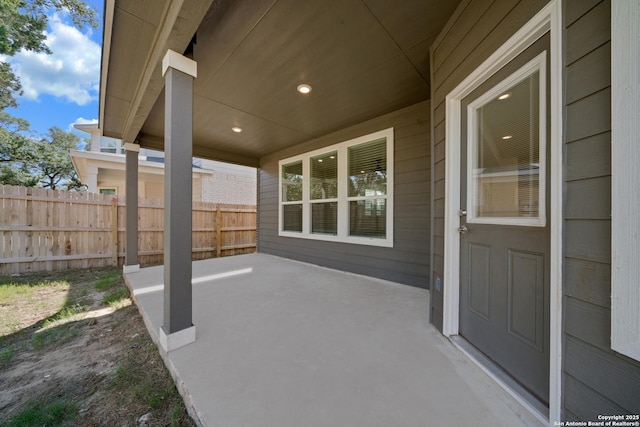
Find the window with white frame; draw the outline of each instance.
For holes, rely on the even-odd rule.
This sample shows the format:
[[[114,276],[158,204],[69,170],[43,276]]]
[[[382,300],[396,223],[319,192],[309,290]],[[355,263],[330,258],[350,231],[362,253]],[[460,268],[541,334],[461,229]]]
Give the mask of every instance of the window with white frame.
[[[280,161],[279,166],[280,199],[279,214],[279,235],[283,236],[392,247],[393,240],[393,127],[384,130]]]
[[[121,154],[125,154],[124,147],[121,140],[116,139],[107,137],[100,137],[100,152],[106,153]]]
[[[115,195],[117,194],[116,188],[100,188],[99,191],[100,194]]]

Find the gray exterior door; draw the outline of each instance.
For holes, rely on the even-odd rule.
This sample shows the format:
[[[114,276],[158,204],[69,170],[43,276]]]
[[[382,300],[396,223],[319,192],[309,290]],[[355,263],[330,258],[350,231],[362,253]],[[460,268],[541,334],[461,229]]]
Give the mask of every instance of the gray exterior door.
[[[550,232],[549,217],[549,116],[549,57],[549,39],[547,35],[527,49],[474,91],[462,101],[460,228],[460,313],[459,334],[541,401],[548,405],[549,393],[549,272]]]

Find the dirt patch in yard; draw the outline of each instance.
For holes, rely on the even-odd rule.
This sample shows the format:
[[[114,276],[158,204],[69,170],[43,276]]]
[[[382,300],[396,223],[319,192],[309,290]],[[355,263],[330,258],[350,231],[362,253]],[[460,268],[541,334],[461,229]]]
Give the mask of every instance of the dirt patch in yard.
[[[0,275],[0,426],[28,425],[139,426],[194,426],[158,353],[148,334],[136,307],[132,304],[118,268],[85,270],[71,270],[46,274],[32,273],[9,277]]]

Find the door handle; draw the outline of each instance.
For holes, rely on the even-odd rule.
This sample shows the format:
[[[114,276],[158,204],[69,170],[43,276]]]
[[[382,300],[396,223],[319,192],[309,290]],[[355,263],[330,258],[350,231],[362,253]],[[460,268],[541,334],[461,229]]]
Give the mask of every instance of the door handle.
[[[468,229],[466,225],[460,225],[457,230],[458,230],[460,234],[464,234],[468,232]]]

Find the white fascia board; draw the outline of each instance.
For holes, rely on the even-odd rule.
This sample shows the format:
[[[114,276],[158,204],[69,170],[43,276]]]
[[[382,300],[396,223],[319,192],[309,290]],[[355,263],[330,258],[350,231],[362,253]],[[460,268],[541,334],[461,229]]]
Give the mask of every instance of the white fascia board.
[[[115,0],[105,0],[103,16],[104,14],[103,35],[102,43],[103,41],[101,64],[100,91],[98,127],[103,128],[99,125],[104,124],[105,105],[107,78],[109,67],[109,61],[111,45]]]
[[[90,151],[70,150],[70,156],[74,166],[79,164],[77,159],[83,159],[104,169],[124,170],[126,162],[126,157],[121,154],[109,153]],[[139,173],[145,172],[155,174],[160,174],[164,172],[164,163],[155,162],[139,159]],[[194,174],[205,175],[213,175],[215,171],[193,168],[192,170]]]

